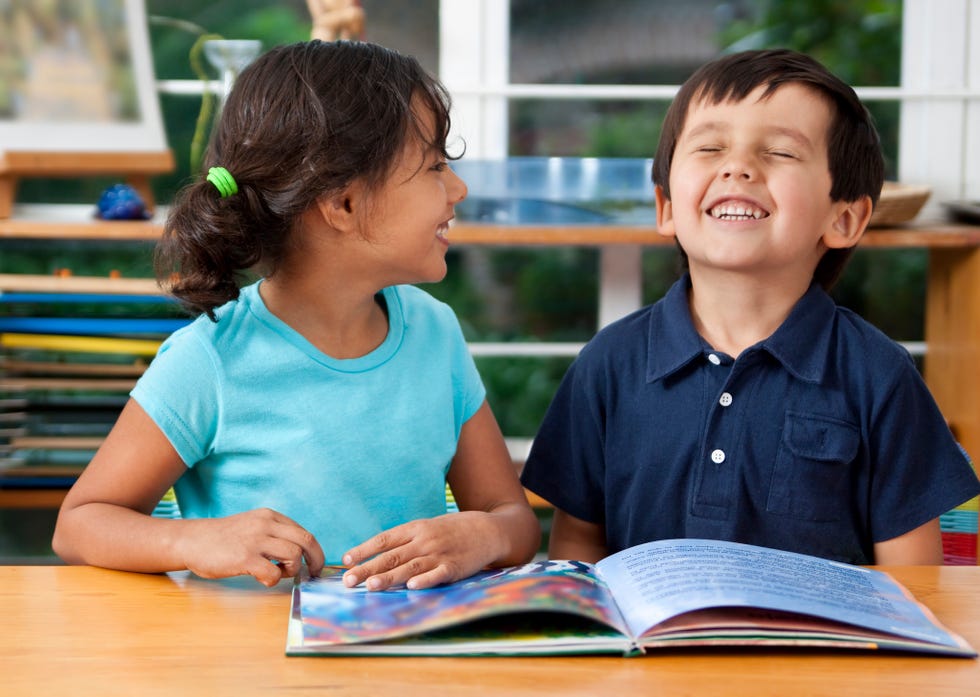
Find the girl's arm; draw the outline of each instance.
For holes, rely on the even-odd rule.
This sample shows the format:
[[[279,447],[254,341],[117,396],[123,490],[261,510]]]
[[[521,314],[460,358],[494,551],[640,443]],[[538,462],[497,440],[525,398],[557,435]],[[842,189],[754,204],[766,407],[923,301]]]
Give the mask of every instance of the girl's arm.
[[[943,557],[940,521],[936,518],[923,525],[895,538],[874,544],[875,565],[943,565]]]
[[[504,566],[524,563],[532,558],[540,543],[540,526],[526,498],[498,425],[486,400],[479,410],[464,424],[448,477],[449,483],[461,512],[399,525],[376,536],[349,551],[343,559],[349,568],[344,581],[352,586],[365,581],[368,589],[377,590],[404,583],[411,588],[426,588],[464,578],[488,566]]]
[[[312,573],[318,573],[323,563],[323,551],[310,534],[290,519],[266,508],[220,519],[184,520],[157,519],[149,515],[163,495],[185,471],[185,465],[169,441],[136,401],[129,400],[110,433],[65,498],[58,516],[52,544],[55,552],[68,563],[96,565],[109,568],[150,573],[187,569],[209,579],[249,573],[265,585],[273,585],[286,576],[296,575],[304,556]]]

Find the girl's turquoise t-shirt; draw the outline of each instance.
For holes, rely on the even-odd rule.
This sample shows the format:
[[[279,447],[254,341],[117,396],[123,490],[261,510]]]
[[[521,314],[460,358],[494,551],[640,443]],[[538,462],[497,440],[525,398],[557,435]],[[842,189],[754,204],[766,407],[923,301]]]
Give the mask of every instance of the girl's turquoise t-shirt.
[[[221,517],[261,507],[270,508],[290,517],[314,535],[325,551],[327,563],[339,563],[344,552],[381,531],[413,519],[436,516],[446,512],[445,480],[463,424],[479,409],[486,393],[452,309],[413,286],[390,287],[383,290],[389,317],[389,334],[373,352],[355,359],[338,360],[325,355],[268,310],[257,291],[261,282],[243,288],[239,297],[216,310],[217,323],[202,316],[167,339],[131,394],[167,437],[189,468],[174,486],[183,518]]]

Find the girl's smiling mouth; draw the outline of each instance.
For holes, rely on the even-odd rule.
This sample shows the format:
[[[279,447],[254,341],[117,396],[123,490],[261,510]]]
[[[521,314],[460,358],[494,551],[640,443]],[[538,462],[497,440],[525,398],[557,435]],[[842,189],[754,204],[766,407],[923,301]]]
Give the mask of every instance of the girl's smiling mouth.
[[[436,237],[445,244],[449,244],[448,236],[450,225],[449,221],[440,224],[437,228],[436,233]]]

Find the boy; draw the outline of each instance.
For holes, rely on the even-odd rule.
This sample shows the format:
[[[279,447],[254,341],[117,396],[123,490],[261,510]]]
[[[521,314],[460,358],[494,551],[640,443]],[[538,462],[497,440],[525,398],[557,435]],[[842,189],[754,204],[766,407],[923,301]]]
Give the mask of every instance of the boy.
[[[653,168],[659,233],[675,239],[687,262],[687,272],[661,300],[603,329],[583,350],[561,383],[534,442],[521,481],[555,506],[549,556],[590,561],[649,540],[683,537],[725,539],[800,552],[855,564],[942,564],[939,515],[979,493],[980,485],[906,351],[850,311],[837,307],[827,294],[868,223],[883,180],[883,159],[873,122],[852,89],[807,56],[783,49],[732,54],[703,66],[682,87],[667,114]]]

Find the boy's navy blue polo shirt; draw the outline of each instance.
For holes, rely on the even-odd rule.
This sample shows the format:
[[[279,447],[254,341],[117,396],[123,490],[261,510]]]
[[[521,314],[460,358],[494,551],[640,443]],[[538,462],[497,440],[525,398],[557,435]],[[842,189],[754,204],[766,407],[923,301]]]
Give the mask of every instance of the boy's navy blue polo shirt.
[[[608,553],[650,540],[692,537],[731,540],[779,548],[857,564],[874,563],[873,544],[902,535],[980,493],[980,485],[907,352],[857,315],[837,305],[819,286],[813,285],[774,334],[734,359],[714,351],[694,330],[687,301],[689,278],[677,282],[663,299],[603,329],[583,350],[562,381],[533,444],[521,479],[526,487],[575,517],[605,526]]]

